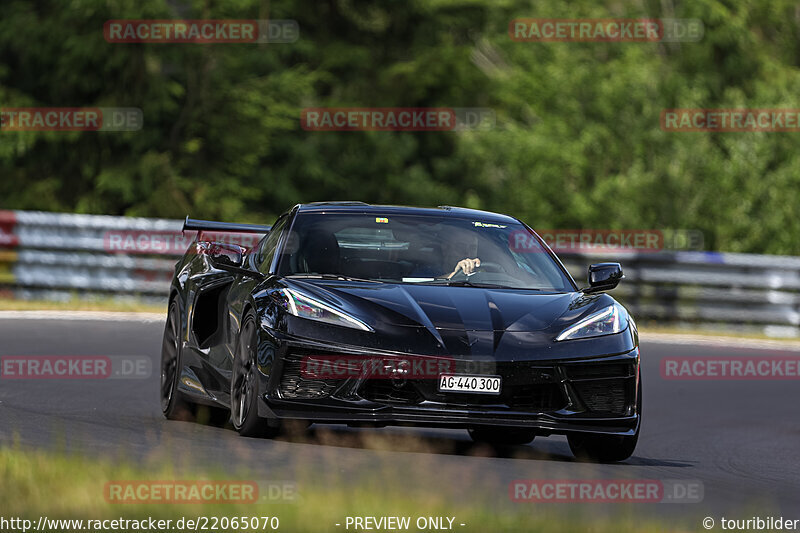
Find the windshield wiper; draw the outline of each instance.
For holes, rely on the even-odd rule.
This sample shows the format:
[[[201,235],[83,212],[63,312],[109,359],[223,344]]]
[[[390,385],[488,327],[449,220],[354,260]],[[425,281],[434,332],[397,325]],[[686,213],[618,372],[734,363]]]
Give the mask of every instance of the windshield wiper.
[[[458,287],[466,287],[489,288],[500,288],[505,289],[514,287],[485,283],[476,283],[469,280],[436,279],[425,283]]]
[[[481,283],[475,283],[468,280],[447,280],[447,286],[471,287],[486,288],[507,288],[500,285]]]
[[[337,274],[294,274],[286,276],[287,278],[298,279],[316,279],[331,280],[350,281],[359,282],[380,283],[384,283],[378,280],[358,278]]]
[[[464,280],[437,279],[428,283],[432,284],[458,287],[469,287],[493,289],[508,289],[519,290],[544,291],[548,289],[528,287],[523,287],[502,285],[487,283],[473,282],[468,279]]]

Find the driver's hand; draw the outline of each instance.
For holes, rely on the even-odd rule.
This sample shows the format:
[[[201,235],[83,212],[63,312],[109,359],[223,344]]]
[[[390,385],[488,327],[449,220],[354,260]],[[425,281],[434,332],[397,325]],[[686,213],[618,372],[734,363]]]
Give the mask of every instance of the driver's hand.
[[[480,267],[481,262],[479,258],[470,259],[469,257],[458,262],[455,267],[454,271],[447,276],[447,280],[451,278],[461,269],[466,275],[472,274],[476,268]]]

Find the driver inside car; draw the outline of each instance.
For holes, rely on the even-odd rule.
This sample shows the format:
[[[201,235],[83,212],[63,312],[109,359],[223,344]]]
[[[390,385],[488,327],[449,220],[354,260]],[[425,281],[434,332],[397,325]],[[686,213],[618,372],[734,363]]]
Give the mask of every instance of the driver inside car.
[[[443,252],[446,265],[455,265],[452,272],[446,275],[444,279],[451,279],[460,271],[466,275],[470,275],[476,272],[476,269],[480,267],[482,261],[477,257],[478,241],[477,236],[473,234],[464,234],[444,241]]]

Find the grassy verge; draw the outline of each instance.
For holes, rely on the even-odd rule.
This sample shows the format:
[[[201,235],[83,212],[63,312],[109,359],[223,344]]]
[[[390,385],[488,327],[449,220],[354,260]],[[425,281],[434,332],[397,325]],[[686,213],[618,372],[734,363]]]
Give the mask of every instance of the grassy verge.
[[[0,311],[28,311],[49,310],[82,311],[125,312],[144,312],[166,314],[166,305],[156,305],[133,300],[118,300],[110,299],[84,300],[76,298],[68,301],[32,301],[0,298]]]
[[[721,337],[726,338],[762,340],[767,340],[776,342],[797,343],[800,339],[795,337],[776,337],[753,331],[716,330],[712,330],[700,328],[692,328],[661,326],[639,326],[640,334],[645,335],[649,333],[676,335],[688,335],[715,338]]]
[[[526,504],[511,505],[502,510],[480,496],[480,487],[475,487],[476,497],[470,502],[449,502],[424,487],[409,486],[400,479],[373,473],[356,483],[347,485],[325,483],[319,480],[297,478],[297,497],[294,501],[277,503],[203,504],[116,504],[107,502],[104,490],[106,483],[124,480],[247,479],[230,473],[192,471],[192,476],[181,476],[168,464],[150,464],[146,467],[137,467],[123,460],[113,461],[51,452],[22,450],[16,447],[0,448],[0,497],[3,517],[24,517],[36,521],[41,515],[53,519],[72,519],[95,520],[124,518],[139,520],[148,518],[177,520],[183,517],[252,517],[275,516],[280,520],[279,531],[294,532],[347,531],[344,520],[349,516],[410,516],[412,525],[408,531],[418,531],[414,523],[418,517],[455,517],[453,530],[467,532],[537,532],[560,533],[584,531],[626,533],[676,530],[677,525],[644,520],[629,514],[598,519],[576,513],[574,506],[562,504],[548,509]],[[234,529],[219,527],[215,530]]]

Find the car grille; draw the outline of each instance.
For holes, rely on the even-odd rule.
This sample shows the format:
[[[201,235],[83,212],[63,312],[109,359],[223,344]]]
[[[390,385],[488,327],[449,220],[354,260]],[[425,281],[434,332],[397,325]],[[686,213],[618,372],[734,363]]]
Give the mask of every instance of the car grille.
[[[611,377],[630,377],[634,375],[635,367],[633,363],[574,363],[569,365],[562,365],[568,379],[597,379]]]
[[[443,409],[452,408],[460,409],[469,408],[494,408],[536,412],[552,412],[563,408],[568,404],[559,384],[545,384],[508,388],[500,395],[457,393],[442,393],[435,391],[435,380],[432,380],[433,389],[427,383],[409,382],[399,386],[388,381],[368,380],[360,390],[360,396],[371,401],[401,405],[417,405],[427,400],[441,404]]]
[[[411,383],[406,383],[399,385],[389,380],[380,380],[375,379],[365,381],[360,391],[360,396],[365,399],[380,403],[385,403],[405,405],[413,405],[421,403],[424,399],[415,386]]]
[[[564,371],[580,401],[588,410],[596,414],[615,415],[625,415],[630,413],[635,395],[635,387],[636,367],[634,363],[591,363],[563,365]]]
[[[299,351],[286,356],[279,387],[281,396],[287,399],[319,399],[333,397],[345,400],[363,399],[377,403],[401,406],[412,406],[430,402],[442,409],[510,410],[522,412],[540,413],[553,412],[568,408],[600,416],[625,416],[631,414],[635,398],[636,364],[627,362],[542,364],[537,362],[495,363],[495,368],[485,373],[502,376],[502,390],[500,395],[439,392],[436,378],[399,380],[385,379],[365,379],[356,390],[345,384],[346,379],[310,379],[302,375],[302,359],[308,355]],[[454,370],[458,373],[471,373],[460,367],[460,362]]]
[[[308,379],[302,376],[302,364],[301,362],[303,355],[294,353],[287,356],[285,360],[280,385],[280,393],[283,398],[292,399],[316,399],[329,397],[336,388],[341,384],[342,380],[332,379]]]
[[[493,409],[532,412],[548,412],[557,411],[567,406],[569,402],[557,377],[554,367],[521,363],[495,363],[487,375],[500,375],[503,380],[501,395],[442,392],[438,392],[438,380],[434,377],[426,379],[411,379],[400,382],[389,380],[366,380],[359,390],[359,395],[367,400],[398,405],[416,405],[426,401],[438,404],[440,409]],[[455,373],[476,373],[463,366],[465,362],[459,361],[455,367]]]
[[[544,384],[532,386],[523,386],[519,387],[512,393],[510,401],[508,402],[510,407],[516,410],[527,411],[537,411],[541,412],[556,411],[564,408],[567,404],[567,400],[563,393],[560,385],[556,384]]]
[[[628,387],[627,380],[620,380],[615,379],[609,380],[575,383],[573,386],[583,402],[589,410],[598,413],[605,413],[619,415],[625,414],[629,403],[628,400],[629,396],[627,392]]]

